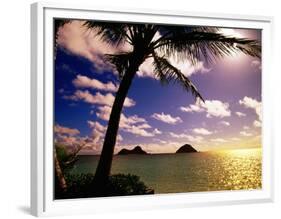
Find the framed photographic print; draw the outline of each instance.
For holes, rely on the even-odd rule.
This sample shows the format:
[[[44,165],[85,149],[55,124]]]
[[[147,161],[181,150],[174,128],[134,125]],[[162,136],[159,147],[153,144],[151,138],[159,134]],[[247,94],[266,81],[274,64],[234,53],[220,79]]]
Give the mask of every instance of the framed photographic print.
[[[271,139],[271,84],[272,79],[271,64],[271,18],[264,17],[136,10],[122,10],[80,6],[66,6],[36,3],[32,5],[32,102],[31,199],[32,215],[48,215],[107,212],[112,211],[206,205],[271,201],[273,192],[272,177],[272,155],[273,143]]]

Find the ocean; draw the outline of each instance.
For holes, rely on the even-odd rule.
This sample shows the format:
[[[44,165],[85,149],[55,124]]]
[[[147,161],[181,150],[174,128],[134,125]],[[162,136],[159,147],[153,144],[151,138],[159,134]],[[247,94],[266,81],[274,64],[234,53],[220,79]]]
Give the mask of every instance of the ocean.
[[[235,150],[230,150],[211,152],[207,152],[180,154],[162,154],[140,155],[115,155],[113,160],[111,174],[121,173],[138,175],[143,182],[149,187],[154,189],[155,193],[172,193],[187,192],[210,191],[233,190],[240,190],[261,189],[262,185],[262,168],[261,149],[239,149]],[[75,174],[80,173],[94,173],[100,156],[80,155],[78,161],[71,172]]]

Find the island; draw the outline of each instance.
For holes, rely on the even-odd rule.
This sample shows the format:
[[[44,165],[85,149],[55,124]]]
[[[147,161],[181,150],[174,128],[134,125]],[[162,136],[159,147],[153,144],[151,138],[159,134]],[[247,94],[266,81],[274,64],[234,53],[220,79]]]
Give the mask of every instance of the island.
[[[176,152],[177,153],[192,153],[199,152],[197,150],[193,148],[190,144],[185,144],[179,148]]]
[[[123,149],[119,151],[117,155],[124,155],[135,154],[144,155],[148,153],[144,151],[140,146],[137,146],[135,147],[131,150],[127,149]]]

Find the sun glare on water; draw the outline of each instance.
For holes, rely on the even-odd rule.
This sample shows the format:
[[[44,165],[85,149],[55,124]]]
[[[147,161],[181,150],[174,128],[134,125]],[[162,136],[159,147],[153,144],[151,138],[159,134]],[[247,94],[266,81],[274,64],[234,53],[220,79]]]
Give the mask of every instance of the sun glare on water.
[[[221,168],[220,179],[221,183],[227,186],[231,190],[247,189],[248,190],[255,189],[259,189],[262,187],[261,180],[262,171],[261,170],[261,148],[255,149],[246,149],[226,150],[215,152],[213,152],[217,154],[221,157],[220,164]]]

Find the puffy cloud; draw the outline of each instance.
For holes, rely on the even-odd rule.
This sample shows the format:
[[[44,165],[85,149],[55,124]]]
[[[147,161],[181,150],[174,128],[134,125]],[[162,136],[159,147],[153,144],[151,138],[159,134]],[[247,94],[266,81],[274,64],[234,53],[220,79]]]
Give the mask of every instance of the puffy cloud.
[[[125,116],[122,112],[120,119],[120,127],[126,128],[125,127],[132,124],[142,123],[144,123],[139,126],[141,128],[151,128],[151,126],[147,123],[146,119],[143,118],[138,116],[139,115],[128,116],[130,117]]]
[[[90,88],[99,90],[110,91],[117,91],[117,87],[114,83],[110,82],[104,83],[100,81],[95,79],[91,79],[86,76],[78,75],[77,76],[73,81],[74,86],[80,88]]]
[[[226,121],[220,121],[219,123],[225,126],[230,126],[230,123]]]
[[[170,135],[175,138],[181,139],[185,139],[191,142],[195,142],[198,143],[202,141],[204,139],[200,136],[194,136],[183,133],[181,134],[177,134],[173,132],[169,132]]]
[[[206,129],[202,128],[196,128],[192,130],[194,133],[202,135],[211,135],[212,133],[212,132]]]
[[[179,61],[174,57],[171,57],[170,60],[171,64],[180,69],[183,74],[188,77],[192,75],[192,74],[201,73],[207,73],[211,71],[211,69],[207,68],[204,66],[204,62],[200,61],[197,61],[197,62],[194,66],[189,60]]]
[[[169,114],[165,114],[162,112],[161,114],[157,113],[155,113],[152,115],[150,116],[153,118],[160,121],[165,122],[163,123],[174,124],[172,125],[183,122],[181,118],[179,117],[174,117]]]
[[[252,133],[246,132],[247,131],[242,131],[239,133],[243,136],[247,137],[252,136]]]
[[[206,73],[210,71],[212,70],[205,67],[203,62],[202,61],[198,61],[196,65],[192,65],[190,61],[189,60],[179,61],[175,58],[174,57],[170,57],[169,60],[171,64],[180,70],[184,75],[188,77],[192,75],[192,74],[201,73]],[[147,58],[140,66],[138,71],[137,74],[140,77],[149,77],[157,79],[154,73],[153,60],[153,58]]]
[[[214,138],[216,139],[211,139],[211,141],[219,143],[223,143],[227,142],[227,140],[220,138]]]
[[[250,97],[245,96],[242,100],[239,100],[239,104],[244,106],[244,107],[252,109],[256,112],[258,119],[253,122],[254,127],[261,127],[262,115],[261,108],[262,106],[260,101],[257,101],[257,100]]]
[[[162,132],[156,128],[153,130],[154,135],[155,134],[162,134]]]
[[[87,122],[89,126],[92,130],[91,137],[91,141],[89,145],[88,143],[85,149],[91,149],[96,151],[100,151],[103,143],[104,138],[106,131],[106,127],[104,126],[100,123],[96,121],[87,121]],[[117,135],[116,144],[118,145],[123,139],[123,137],[119,134]]]
[[[87,103],[94,104],[110,106],[112,106],[115,98],[113,94],[109,93],[108,93],[104,95],[99,92],[98,91],[95,95],[91,94],[88,90],[82,91],[83,90],[78,90],[71,96],[64,96],[64,99],[68,99],[75,100],[75,101],[82,100]],[[126,97],[124,104],[124,107],[130,107],[135,106],[136,103],[133,99]]]
[[[251,62],[251,66],[257,70],[260,70],[261,68],[261,61],[259,60],[254,60]]]
[[[245,113],[239,112],[238,111],[234,113],[239,117],[245,117],[247,115]]]
[[[131,49],[128,43],[121,46],[117,47],[112,46],[102,40],[95,30],[89,30],[83,25],[84,21],[75,20],[70,23],[66,24],[59,29],[57,42],[58,44],[72,53],[77,55],[82,56],[93,62],[97,70],[102,71],[108,70],[112,70],[113,66],[107,62],[103,58],[104,54],[112,54],[124,51],[127,51]]]
[[[185,107],[182,106],[181,108],[180,106],[180,110],[184,112],[204,112],[205,110],[206,109],[202,108],[200,104],[190,104],[189,106]]]
[[[98,122],[88,121],[88,125],[89,125],[91,129],[92,127],[92,132],[91,136],[93,140],[93,142],[91,142],[95,145],[101,145],[105,134],[106,128]]]
[[[256,127],[261,127],[261,125],[262,125],[260,121],[256,120],[253,122],[253,125]]]
[[[130,133],[140,136],[147,137],[151,137],[155,136],[155,134],[149,131],[147,131],[147,130],[136,125],[131,125],[129,126],[121,129],[123,130],[129,133]]]
[[[65,134],[71,136],[79,135],[80,133],[80,131],[78,129],[65,127],[66,126],[61,126],[58,124],[57,123],[54,127],[54,132],[57,134]]]
[[[248,130],[251,129],[247,126],[243,126],[244,131],[245,130]]]
[[[104,126],[98,122],[96,121],[89,121],[91,120],[87,121],[88,124],[90,128],[95,128],[97,130],[101,132],[105,132],[106,130],[105,126]]]
[[[58,134],[58,132],[55,136],[55,142],[61,144],[65,146],[72,146],[76,144],[77,144],[79,138],[75,137],[77,136],[71,136],[62,134]]]
[[[145,119],[136,115],[131,116],[127,116],[122,113],[120,117],[119,128],[123,131],[134,134],[135,135],[146,137],[152,137],[156,135],[163,133],[157,129],[151,130],[152,127],[151,127]],[[98,112],[96,113],[97,117],[108,122],[111,111],[111,107],[107,106],[100,106],[102,107],[98,107]]]
[[[249,108],[254,109],[259,118],[260,121],[262,116],[261,113],[261,102],[256,100],[256,99],[251,98],[251,97],[246,96],[241,100],[239,100],[239,104],[245,106],[247,108]]]
[[[98,108],[98,112],[96,113],[97,117],[103,120],[108,121],[110,116],[111,111],[111,107],[107,106],[99,106]]]
[[[229,108],[229,104],[226,102],[222,102],[218,100],[206,100],[205,103],[201,101],[197,100],[196,104],[190,104],[189,106],[185,107],[180,107],[180,110],[184,112],[206,112],[206,116],[207,118],[218,117],[222,118],[225,117],[229,117],[231,114],[231,112]]]

